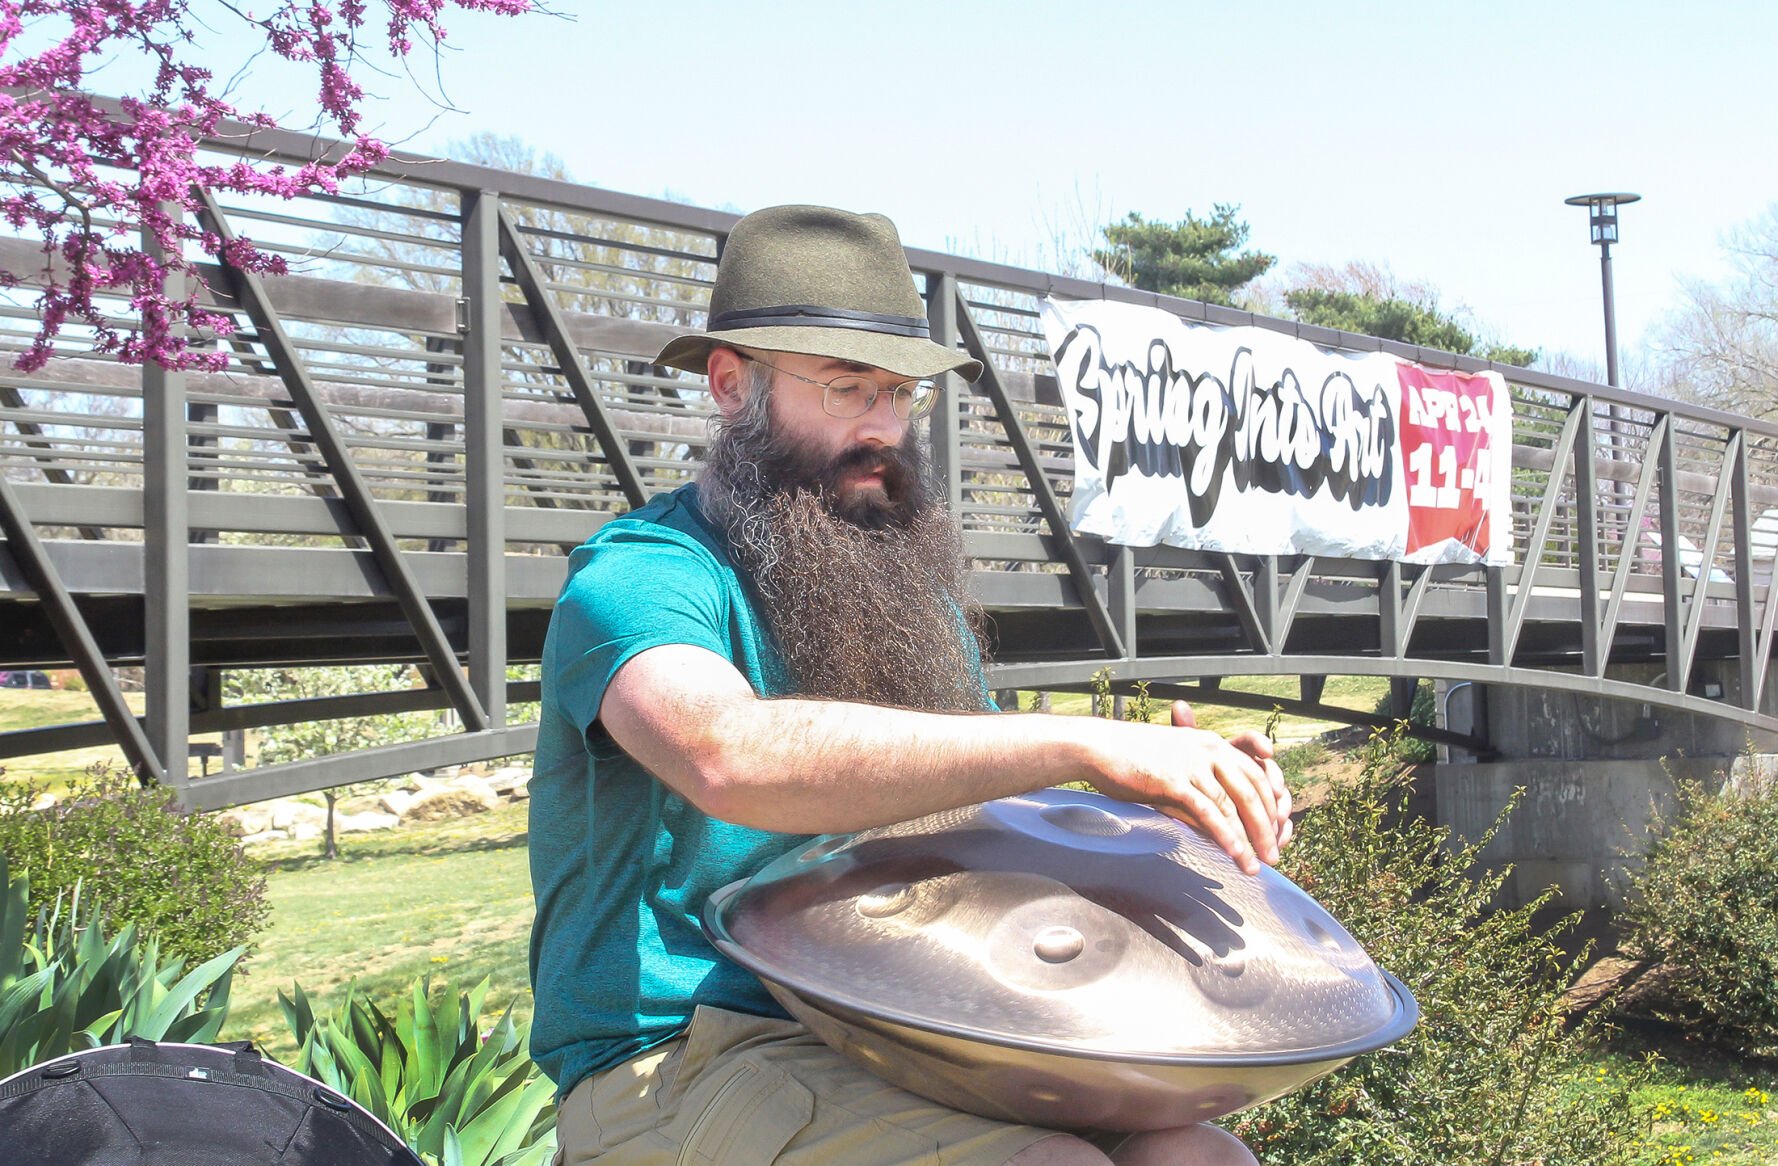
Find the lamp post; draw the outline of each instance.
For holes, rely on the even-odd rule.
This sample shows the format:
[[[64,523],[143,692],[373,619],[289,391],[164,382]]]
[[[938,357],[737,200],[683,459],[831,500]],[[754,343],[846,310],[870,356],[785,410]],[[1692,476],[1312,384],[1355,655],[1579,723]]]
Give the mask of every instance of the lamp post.
[[[1641,200],[1639,194],[1622,192],[1575,195],[1564,200],[1566,205],[1588,207],[1590,211],[1590,240],[1601,247],[1601,262],[1607,373],[1607,383],[1614,388],[1619,386],[1618,352],[1616,338],[1614,298],[1611,265],[1610,245],[1618,240],[1617,206]]]

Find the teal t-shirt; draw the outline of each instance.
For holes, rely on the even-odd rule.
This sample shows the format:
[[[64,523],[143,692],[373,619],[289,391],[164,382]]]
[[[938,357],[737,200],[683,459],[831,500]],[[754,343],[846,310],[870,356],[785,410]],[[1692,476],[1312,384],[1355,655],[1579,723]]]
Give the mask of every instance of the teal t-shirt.
[[[730,660],[762,696],[785,695],[782,664],[722,542],[697,509],[695,486],[686,486],[604,526],[569,558],[569,575],[554,612],[544,649],[540,725],[530,797],[529,852],[537,911],[529,955],[536,1008],[531,1054],[564,1093],[589,1074],[622,1062],[681,1031],[699,1003],[761,1015],[784,1015],[755,977],[718,955],[703,937],[697,917],[709,893],[756,870],[804,839],[758,831],[707,817],[615,747],[596,720],[607,685],[623,664],[644,650],[665,645],[701,646]]]

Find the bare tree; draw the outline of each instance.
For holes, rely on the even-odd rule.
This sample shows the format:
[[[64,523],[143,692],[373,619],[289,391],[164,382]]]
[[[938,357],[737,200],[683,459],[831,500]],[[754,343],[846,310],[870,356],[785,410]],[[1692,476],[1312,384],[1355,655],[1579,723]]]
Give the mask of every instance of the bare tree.
[[[1778,204],[1773,204],[1765,213],[1731,232],[1725,241],[1732,272],[1722,282],[1694,282],[1686,285],[1684,303],[1659,332],[1660,355],[1659,386],[1667,394],[1739,413],[1762,417],[1778,416]]]

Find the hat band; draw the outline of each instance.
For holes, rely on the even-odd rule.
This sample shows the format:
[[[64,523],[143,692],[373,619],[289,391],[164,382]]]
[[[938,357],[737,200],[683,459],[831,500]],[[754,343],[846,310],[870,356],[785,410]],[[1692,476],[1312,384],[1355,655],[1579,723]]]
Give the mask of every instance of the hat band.
[[[784,305],[767,308],[725,311],[711,318],[707,326],[709,332],[733,328],[778,327],[784,326],[844,328],[926,339],[930,338],[929,322],[924,318],[806,305]]]

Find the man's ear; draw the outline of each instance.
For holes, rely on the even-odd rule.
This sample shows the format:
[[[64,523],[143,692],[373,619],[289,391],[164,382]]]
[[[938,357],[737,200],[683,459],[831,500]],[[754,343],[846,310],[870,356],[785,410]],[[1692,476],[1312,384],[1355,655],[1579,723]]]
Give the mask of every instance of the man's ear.
[[[749,380],[746,359],[735,349],[720,346],[712,349],[707,358],[707,379],[714,401],[724,417],[734,417],[745,404]]]

